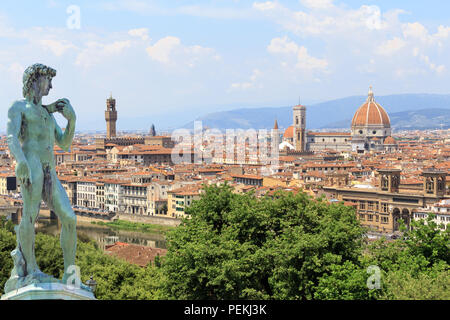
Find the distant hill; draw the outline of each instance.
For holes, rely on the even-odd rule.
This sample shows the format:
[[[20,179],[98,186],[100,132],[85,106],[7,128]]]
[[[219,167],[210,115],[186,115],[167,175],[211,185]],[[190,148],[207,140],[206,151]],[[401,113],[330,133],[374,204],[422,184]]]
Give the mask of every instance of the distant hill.
[[[450,109],[445,109],[433,108],[431,109],[426,109],[411,111],[412,110],[392,113],[389,114],[391,122],[391,127],[397,130],[420,130],[441,128],[445,129],[450,127]],[[324,128],[332,129],[343,128],[349,128],[352,119],[350,118],[344,120],[330,123],[322,127]]]
[[[391,126],[396,129],[427,129],[440,128],[442,123],[444,128],[450,128],[450,95],[430,94],[400,94],[375,97],[376,101],[385,108],[391,119]],[[273,108],[246,108],[208,114],[195,120],[201,120],[204,126],[221,129],[232,128],[264,128],[271,129],[276,118],[281,128],[286,128],[292,124],[292,106]],[[366,100],[367,96],[353,96],[311,105],[307,105],[307,128],[311,129],[330,128],[349,128],[351,120],[355,112]],[[182,127],[184,128],[193,129],[193,120]]]

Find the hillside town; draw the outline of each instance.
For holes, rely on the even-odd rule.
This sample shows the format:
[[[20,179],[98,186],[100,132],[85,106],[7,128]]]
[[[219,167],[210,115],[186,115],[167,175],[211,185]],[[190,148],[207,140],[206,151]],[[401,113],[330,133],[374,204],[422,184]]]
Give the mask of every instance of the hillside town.
[[[186,215],[186,208],[201,196],[203,185],[220,185],[226,183],[232,186],[236,193],[254,193],[257,197],[272,196],[278,191],[305,192],[313,198],[325,197],[330,203],[341,202],[356,209],[357,216],[370,235],[394,237],[399,230],[400,218],[409,226],[411,220],[424,218],[429,213],[434,213],[436,222],[445,230],[450,222],[450,130],[408,131],[392,132],[387,112],[375,100],[371,87],[367,99],[360,107],[354,106],[355,114],[348,130],[341,132],[314,132],[307,129],[307,108],[302,105],[294,105],[292,126],[280,129],[275,118],[272,133],[271,146],[278,146],[276,163],[259,161],[262,148],[255,148],[248,139],[234,150],[232,157],[227,157],[224,152],[212,152],[210,158],[200,155],[208,145],[208,139],[201,141],[201,148],[196,148],[192,141],[177,142],[168,134],[157,134],[153,125],[147,135],[118,135],[116,129],[117,114],[116,101],[111,95],[106,101],[106,135],[77,134],[69,151],[54,146],[54,155],[58,176],[77,215],[112,220],[118,217],[130,217],[157,218],[178,220]],[[20,186],[16,182],[14,170],[15,165],[8,148],[7,136],[2,136],[0,143],[0,193],[4,204],[20,205]],[[176,163],[174,155],[183,144],[187,148],[188,162]],[[237,155],[239,150],[245,153],[242,158]]]

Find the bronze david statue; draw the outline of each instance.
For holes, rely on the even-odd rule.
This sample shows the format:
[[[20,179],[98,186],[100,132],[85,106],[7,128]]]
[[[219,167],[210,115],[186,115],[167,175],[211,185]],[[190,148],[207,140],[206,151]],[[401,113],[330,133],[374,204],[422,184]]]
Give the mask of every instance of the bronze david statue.
[[[16,161],[15,171],[17,180],[20,185],[23,202],[23,214],[19,225],[15,227],[17,239],[17,246],[11,254],[14,261],[14,266],[9,279],[5,285],[5,293],[22,288],[31,284],[50,283],[66,284],[70,281],[79,284],[79,288],[86,290],[91,290],[81,283],[78,272],[74,272],[77,240],[76,227],[76,217],[68,197],[57,176],[54,158],[54,142],[63,150],[68,151],[74,137],[76,117],[74,110],[68,99],[60,99],[48,105],[42,105],[42,96],[47,96],[52,86],[52,79],[56,74],[56,70],[42,64],[34,64],[25,70],[23,76],[23,99],[14,102],[8,111],[7,134],[7,140],[10,151]],[[41,200],[45,202],[48,208],[56,214],[61,223],[60,241],[64,258],[64,274],[62,280],[56,279],[40,270],[35,258],[35,233],[34,226],[39,213]],[[64,131],[58,126],[53,113],[58,112],[68,121]]]

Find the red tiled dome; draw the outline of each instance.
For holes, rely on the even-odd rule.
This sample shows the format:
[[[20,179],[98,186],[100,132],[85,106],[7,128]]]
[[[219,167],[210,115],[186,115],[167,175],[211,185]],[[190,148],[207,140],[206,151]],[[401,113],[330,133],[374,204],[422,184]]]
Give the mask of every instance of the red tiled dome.
[[[294,134],[294,128],[293,126],[289,126],[285,131],[283,135],[283,138],[293,138]]]
[[[390,121],[389,117],[387,113],[382,106],[375,102],[372,90],[369,91],[369,96],[367,100],[363,105],[359,107],[357,111],[356,111],[352,120],[352,126],[381,125],[385,127],[390,127]]]
[[[396,144],[396,140],[391,136],[389,136],[384,140],[384,144]]]

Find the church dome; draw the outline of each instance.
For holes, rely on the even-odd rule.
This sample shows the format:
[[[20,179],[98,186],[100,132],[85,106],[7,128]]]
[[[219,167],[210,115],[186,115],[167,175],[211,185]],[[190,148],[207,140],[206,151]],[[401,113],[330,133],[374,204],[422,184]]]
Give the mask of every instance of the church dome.
[[[387,113],[382,106],[375,102],[374,96],[372,91],[372,87],[370,87],[368,98],[364,104],[357,109],[352,120],[352,127],[372,126],[375,125],[382,126],[386,128],[390,128],[390,121],[389,117]]]
[[[391,136],[389,136],[384,140],[384,144],[397,144],[395,139]]]
[[[283,135],[283,138],[292,139],[294,135],[294,128],[293,126],[289,126],[285,131]]]

